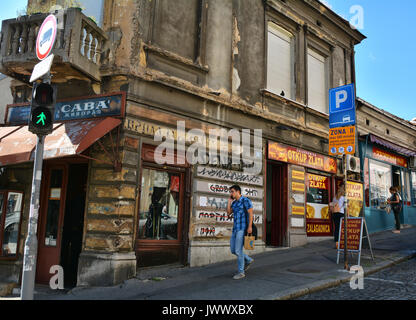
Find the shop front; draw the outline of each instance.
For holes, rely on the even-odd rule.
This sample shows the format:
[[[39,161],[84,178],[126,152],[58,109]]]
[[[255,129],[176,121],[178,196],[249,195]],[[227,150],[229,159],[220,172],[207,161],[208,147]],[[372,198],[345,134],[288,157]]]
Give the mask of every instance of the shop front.
[[[400,215],[400,219],[402,224],[416,225],[416,172],[415,168],[410,168],[410,159],[416,155],[416,151],[398,146],[372,134],[360,138],[361,158],[361,164],[363,168],[365,197],[365,216],[368,226],[369,232],[375,232],[394,228],[394,216],[386,212],[387,201],[391,196],[389,190],[392,186],[397,188],[403,200],[403,209]]]
[[[52,275],[50,271],[52,266],[61,266],[64,271],[64,287],[73,287],[77,285],[79,261],[83,246],[86,204],[88,200],[89,177],[90,173],[91,148],[120,128],[125,98],[124,94],[119,93],[111,95],[98,96],[57,103],[55,117],[59,123],[54,124],[54,132],[45,138],[39,213],[37,224],[38,247],[36,267],[36,284],[49,284]],[[17,283],[21,281],[24,245],[27,236],[34,154],[37,138],[24,124],[31,108],[26,105],[8,106],[6,117],[7,126],[0,128],[0,223],[1,231],[0,274],[2,280]],[[106,108],[111,109],[111,117],[105,116]],[[81,110],[84,105],[88,106],[86,110]],[[66,122],[61,122],[64,116]]]
[[[139,193],[137,199],[137,217],[135,227],[135,249],[138,267],[172,264],[190,265],[192,267],[233,259],[229,249],[229,240],[232,232],[233,220],[227,217],[226,211],[230,187],[234,184],[241,185],[243,195],[248,197],[253,201],[254,219],[258,232],[255,253],[264,251],[263,213],[264,201],[263,153],[262,149],[257,153],[251,152],[261,169],[255,174],[245,172],[246,165],[242,160],[238,163],[233,163],[232,155],[227,152],[232,150],[231,140],[222,146],[229,156],[227,161],[221,161],[220,156],[221,151],[219,137],[214,138],[209,134],[216,130],[229,130],[222,127],[183,117],[167,112],[152,110],[143,105],[129,103],[124,124],[124,129],[127,136],[138,140],[139,168]],[[170,139],[174,145],[173,150],[163,149],[164,153],[156,155],[157,150]],[[167,155],[172,150],[172,158],[164,163],[158,162],[158,157]],[[199,146],[204,146],[201,152],[195,149],[195,141],[205,141]],[[190,162],[194,155],[200,158]]]
[[[337,163],[336,159],[299,148],[269,141],[268,146],[267,189],[269,194],[267,206],[267,242],[273,246],[296,246],[305,244],[310,237],[328,237],[333,235],[333,229],[331,216],[329,212],[329,204],[334,193],[335,185],[335,176],[337,172]]]

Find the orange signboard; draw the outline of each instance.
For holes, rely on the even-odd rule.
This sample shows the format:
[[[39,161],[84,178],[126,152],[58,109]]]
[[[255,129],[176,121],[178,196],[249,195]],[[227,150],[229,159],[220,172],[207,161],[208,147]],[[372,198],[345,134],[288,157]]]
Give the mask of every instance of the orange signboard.
[[[329,129],[329,150],[330,154],[334,155],[351,154],[355,154],[355,143],[356,139],[355,130],[355,126],[351,126],[349,127],[345,127],[333,128]]]
[[[337,168],[336,159],[325,156],[304,150],[302,149],[289,146],[274,142],[269,142],[268,147],[268,155],[269,159],[294,164],[332,173],[337,173]]]
[[[386,151],[373,147],[373,158],[376,159],[387,162],[389,163],[407,168],[407,159],[403,157],[395,155]]]

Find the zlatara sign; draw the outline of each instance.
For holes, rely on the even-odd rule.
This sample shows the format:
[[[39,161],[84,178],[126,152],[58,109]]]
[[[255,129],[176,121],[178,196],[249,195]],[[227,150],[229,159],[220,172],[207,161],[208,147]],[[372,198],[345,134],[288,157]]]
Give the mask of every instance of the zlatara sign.
[[[56,103],[55,110],[55,122],[87,119],[112,116],[123,116],[125,105],[125,93],[117,93],[111,95],[90,97],[82,100],[81,99]],[[27,124],[30,113],[30,106],[26,105],[20,106],[9,105],[7,108],[5,123],[9,125],[18,125]]]

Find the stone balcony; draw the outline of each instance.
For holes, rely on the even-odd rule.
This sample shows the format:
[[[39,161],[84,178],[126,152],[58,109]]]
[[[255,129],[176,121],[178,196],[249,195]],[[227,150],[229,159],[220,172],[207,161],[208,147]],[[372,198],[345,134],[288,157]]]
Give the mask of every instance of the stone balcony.
[[[108,39],[103,30],[94,23],[91,19],[87,17],[78,8],[71,8],[66,11],[64,15],[63,29],[58,29],[57,37],[54,48],[52,52],[55,56],[52,68],[53,82],[65,82],[70,79],[76,79],[101,82],[100,68],[103,63],[102,52]],[[29,16],[24,16],[14,19],[4,20],[2,23],[0,53],[0,72],[11,77],[19,80],[28,83],[34,66],[39,62],[36,56],[36,39],[38,31],[47,14],[36,14]]]

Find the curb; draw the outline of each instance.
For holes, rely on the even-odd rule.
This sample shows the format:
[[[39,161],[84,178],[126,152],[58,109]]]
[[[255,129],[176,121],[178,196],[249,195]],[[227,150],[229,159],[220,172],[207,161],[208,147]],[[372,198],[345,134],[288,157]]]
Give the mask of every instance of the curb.
[[[285,290],[280,293],[276,295],[270,295],[263,297],[258,298],[257,300],[290,300],[294,299],[310,294],[338,286],[346,282],[350,281],[351,277],[349,274],[348,276],[342,277],[341,276],[337,279],[333,280],[324,280],[316,281],[306,286],[300,286],[287,290]],[[393,266],[401,263],[416,257],[416,252],[412,253],[401,257],[399,257],[390,262],[380,266],[371,268],[367,270],[364,270],[364,276],[368,276],[372,274],[376,273],[384,269],[389,268]]]

